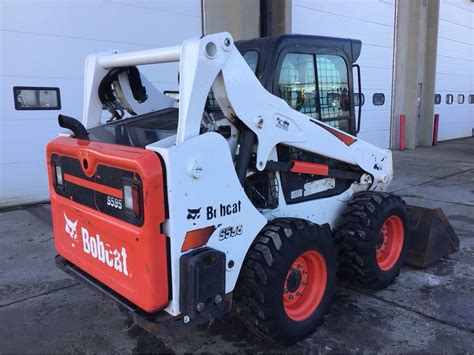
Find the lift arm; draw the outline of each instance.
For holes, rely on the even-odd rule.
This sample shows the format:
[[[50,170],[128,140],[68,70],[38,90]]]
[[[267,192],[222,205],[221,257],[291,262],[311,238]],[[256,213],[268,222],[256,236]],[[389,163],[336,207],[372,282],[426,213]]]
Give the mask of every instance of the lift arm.
[[[258,142],[257,151],[257,170],[264,170],[272,150],[279,144],[291,146],[347,163],[358,166],[373,177],[372,189],[384,189],[390,182],[393,176],[391,152],[377,147],[297,111],[288,106],[285,101],[269,93],[259,82],[235,46],[231,35],[225,32],[187,40],[180,46],[120,54],[116,52],[89,56],[86,62],[84,120],[84,125],[88,128],[98,125],[102,108],[97,98],[97,88],[100,81],[111,68],[179,61],[180,77],[179,90],[180,94],[179,109],[179,120],[176,141],[176,145],[198,135],[204,107],[211,86],[223,112],[230,121],[239,120],[255,133]],[[158,92],[148,104],[147,108],[148,112],[173,106],[165,95]],[[120,78],[122,87],[126,86],[126,76]]]

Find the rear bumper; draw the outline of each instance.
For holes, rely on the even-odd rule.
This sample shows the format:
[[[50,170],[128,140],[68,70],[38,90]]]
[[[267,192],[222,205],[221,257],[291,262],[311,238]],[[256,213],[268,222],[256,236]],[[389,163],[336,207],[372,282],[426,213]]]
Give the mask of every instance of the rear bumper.
[[[184,322],[182,316],[174,317],[164,311],[159,311],[153,314],[145,312],[102,283],[80,269],[58,254],[55,258],[56,266],[61,270],[87,286],[99,292],[115,302],[122,311],[132,318],[135,323],[150,333],[171,333],[187,325]]]
[[[153,313],[148,313],[139,308],[99,281],[80,269],[60,255],[56,255],[55,260],[56,266],[61,270],[92,289],[99,292],[116,303],[121,311],[128,315],[133,321],[136,324],[148,332],[153,334],[158,333],[165,335],[170,335],[180,331],[190,326],[204,323],[214,318],[218,314],[208,314],[208,315],[191,319],[185,323],[185,315],[173,316],[164,311],[160,311]],[[232,295],[230,294],[225,296],[225,312],[229,312],[231,308],[231,301]]]

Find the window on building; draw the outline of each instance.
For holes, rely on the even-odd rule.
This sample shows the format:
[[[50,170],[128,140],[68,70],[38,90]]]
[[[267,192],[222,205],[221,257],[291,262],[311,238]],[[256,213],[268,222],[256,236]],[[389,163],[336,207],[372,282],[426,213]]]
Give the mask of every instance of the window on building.
[[[385,101],[385,97],[383,93],[374,93],[373,96],[372,101],[374,106],[380,106],[384,105]]]
[[[439,94],[435,94],[434,99],[434,104],[436,104],[436,105],[441,103],[441,95]]]
[[[451,94],[447,94],[446,97],[446,104],[452,104],[453,102],[453,95]]]
[[[15,110],[57,110],[61,109],[60,92],[59,88],[51,87],[18,87],[13,87]]]
[[[465,96],[463,94],[459,94],[457,97],[457,103],[459,104],[463,104],[465,100]]]
[[[472,94],[468,96],[468,103],[470,104],[474,104],[474,94],[473,96]]]
[[[317,112],[316,99],[317,94],[316,89],[314,54],[309,54],[289,53],[285,55],[281,68],[279,78],[279,96],[287,102],[289,106],[296,110],[315,118],[319,119],[319,113]]]
[[[360,94],[360,97],[358,93],[355,93],[354,96],[354,105],[357,106],[363,106],[365,102],[365,97],[363,93]]]

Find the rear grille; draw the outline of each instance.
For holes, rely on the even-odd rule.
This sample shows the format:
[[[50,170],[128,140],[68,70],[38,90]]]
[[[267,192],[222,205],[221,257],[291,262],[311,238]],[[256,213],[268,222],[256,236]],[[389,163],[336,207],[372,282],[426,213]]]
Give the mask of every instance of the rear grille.
[[[98,164],[95,173],[90,177],[84,174],[80,160],[70,157],[53,154],[51,158],[51,162],[53,166],[61,165],[63,185],[54,184],[54,189],[57,194],[73,201],[91,208],[108,215],[130,223],[139,226],[143,225],[143,215],[136,217],[132,210],[125,208],[123,196],[123,186],[128,185],[135,184],[141,187],[141,178],[137,173],[104,165]],[[143,205],[141,209],[143,212]]]

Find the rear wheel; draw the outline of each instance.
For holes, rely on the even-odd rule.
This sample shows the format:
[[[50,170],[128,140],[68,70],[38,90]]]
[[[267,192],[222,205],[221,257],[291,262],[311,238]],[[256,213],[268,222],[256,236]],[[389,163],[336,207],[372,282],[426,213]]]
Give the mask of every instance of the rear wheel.
[[[405,204],[400,197],[386,193],[376,192],[364,192],[354,195],[342,215],[342,221],[336,233],[336,241],[339,249],[340,273],[344,278],[375,289],[381,289],[391,284],[397,276],[408,252],[409,245],[408,214]]]
[[[302,339],[313,331],[323,322],[324,316],[329,310],[330,302],[334,292],[337,261],[337,254],[334,242],[329,230],[301,219],[284,218],[271,221],[257,237],[249,250],[240,275],[236,292],[239,310],[244,321],[257,335],[280,344],[287,345]]]

